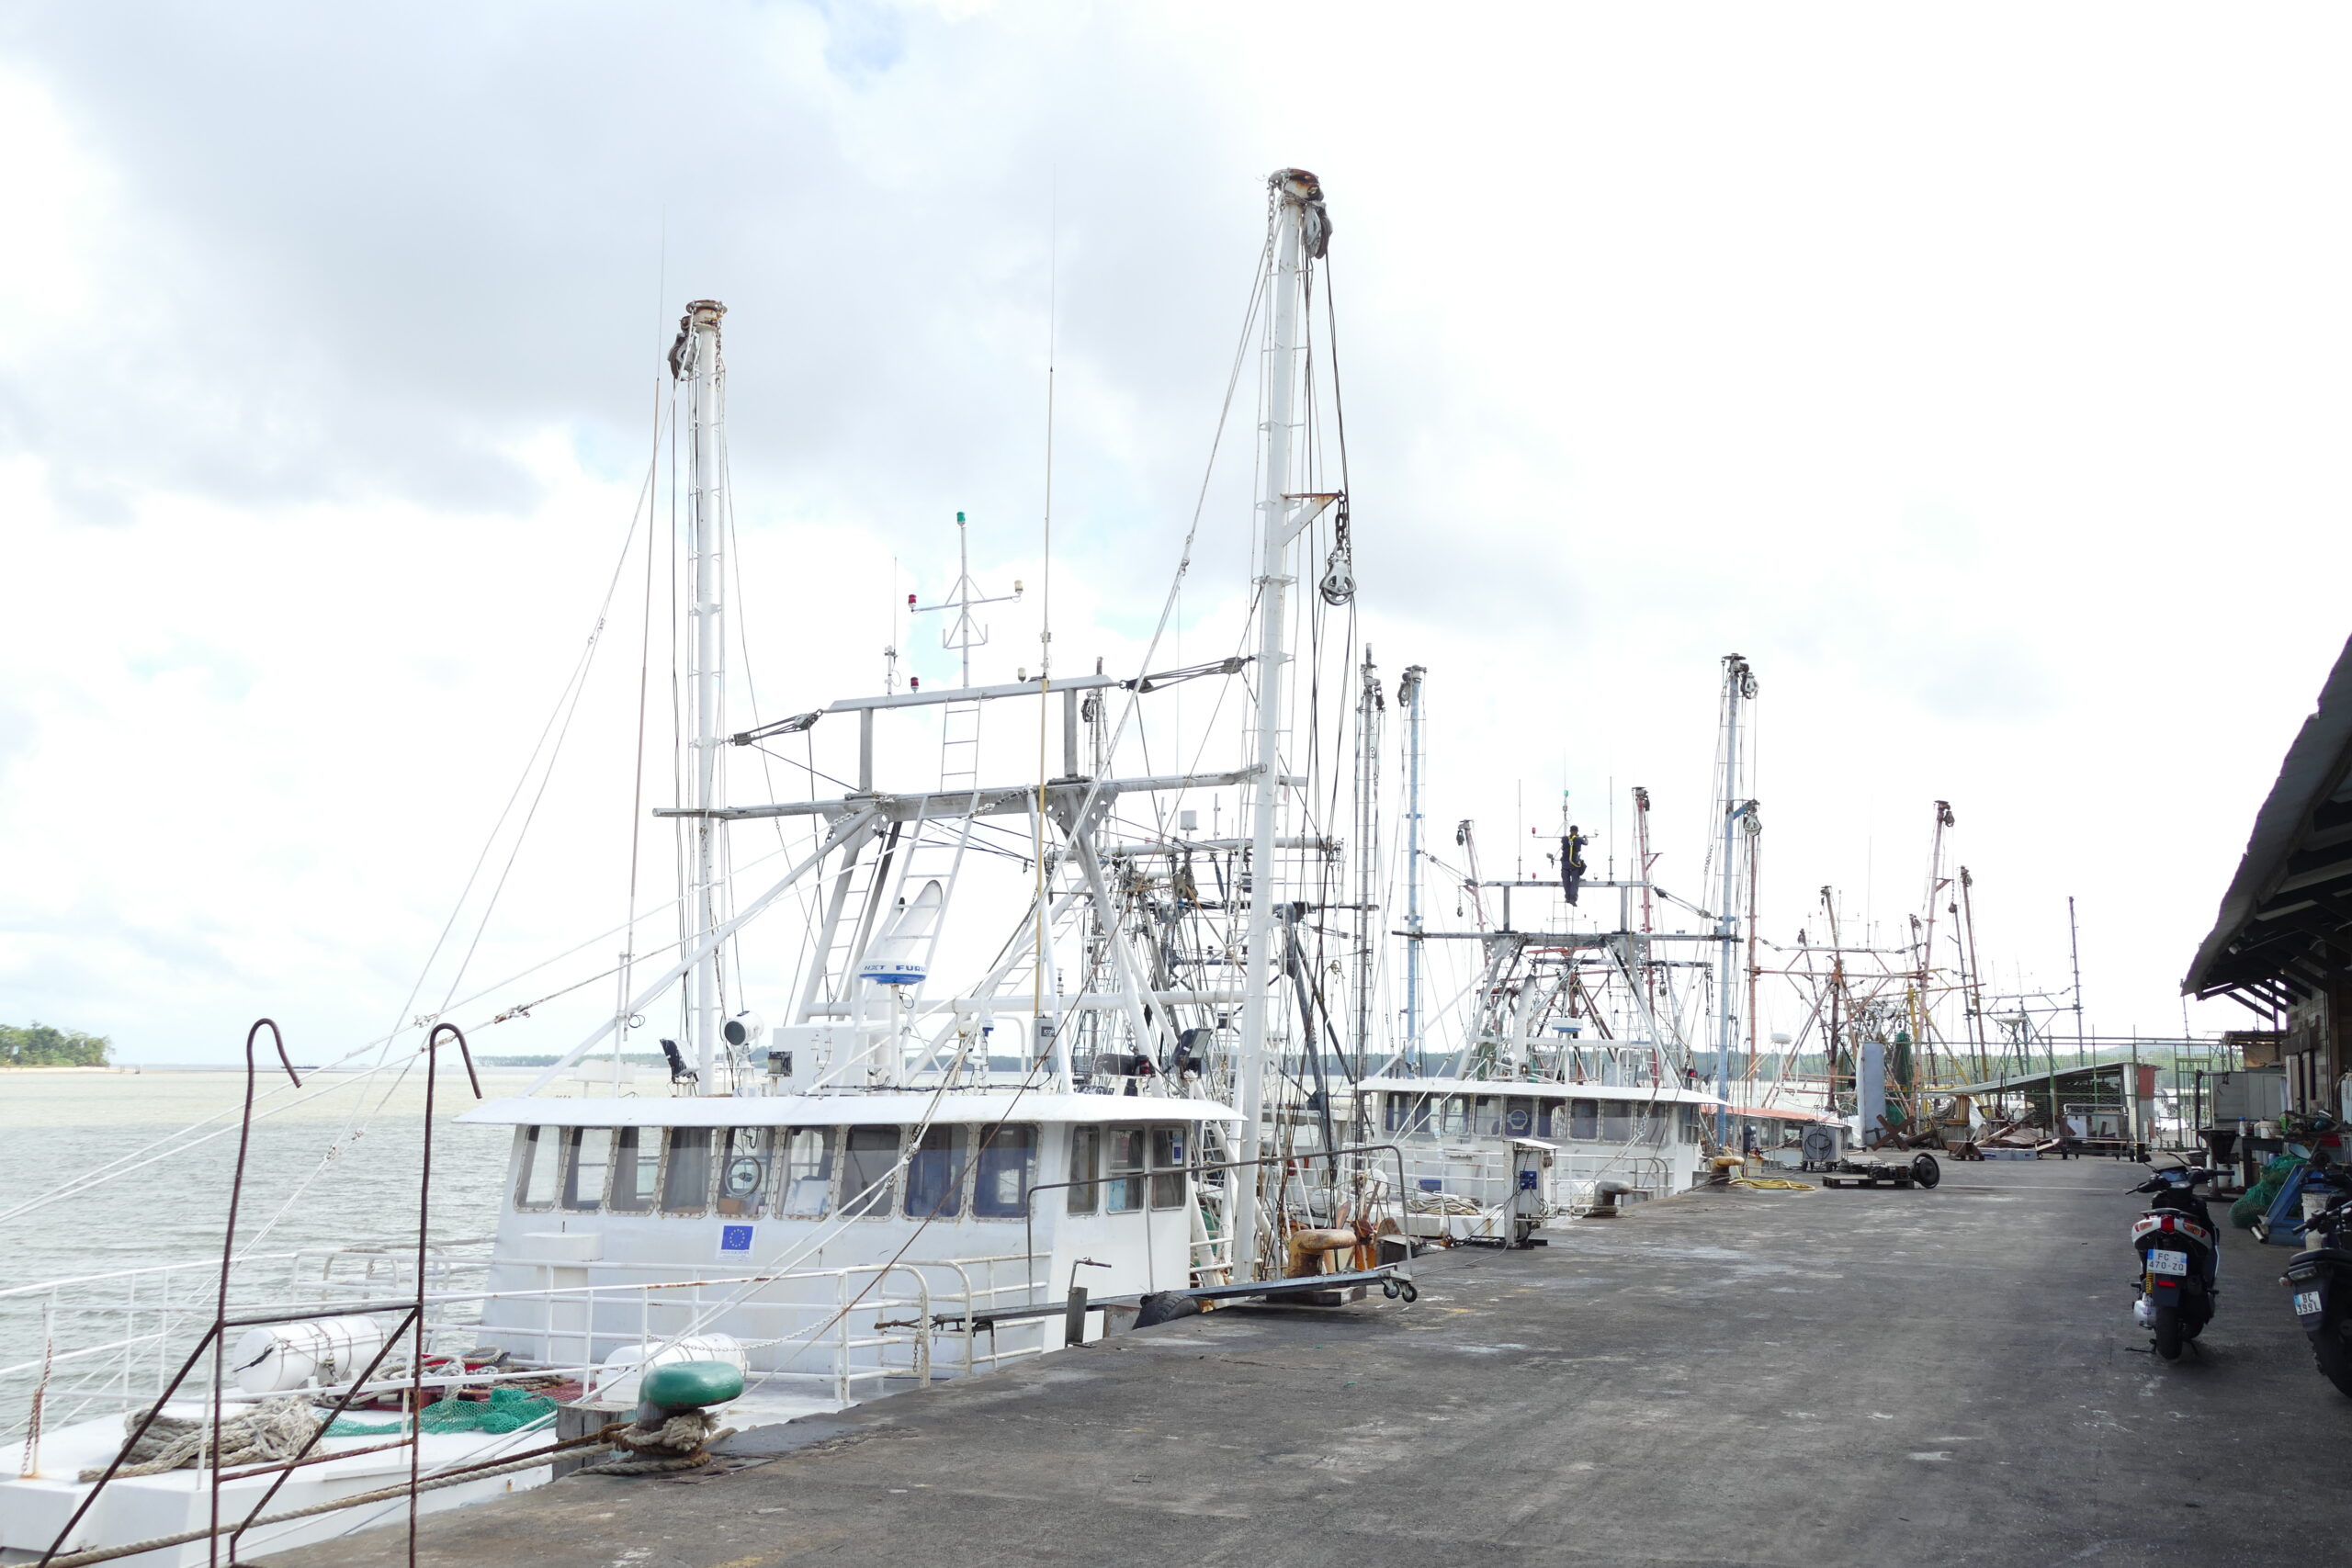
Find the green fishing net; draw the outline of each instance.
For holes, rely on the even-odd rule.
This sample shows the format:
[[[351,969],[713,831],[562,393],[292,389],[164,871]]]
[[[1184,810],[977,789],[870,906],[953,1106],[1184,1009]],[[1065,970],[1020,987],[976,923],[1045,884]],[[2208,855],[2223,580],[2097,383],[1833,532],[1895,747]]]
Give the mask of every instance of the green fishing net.
[[[2251,1229],[2256,1220],[2267,1213],[2292,1171],[2303,1166],[2307,1162],[2294,1156],[2281,1156],[2268,1162],[2258,1182],[2231,1206],[2230,1220],[2235,1228]]]
[[[472,1432],[501,1434],[515,1431],[551,1418],[557,1407],[556,1401],[515,1387],[494,1385],[487,1401],[446,1398],[424,1406],[418,1424],[422,1432],[441,1434]],[[406,1420],[379,1425],[356,1422],[346,1416],[336,1420],[328,1429],[327,1437],[396,1435],[407,1430]]]

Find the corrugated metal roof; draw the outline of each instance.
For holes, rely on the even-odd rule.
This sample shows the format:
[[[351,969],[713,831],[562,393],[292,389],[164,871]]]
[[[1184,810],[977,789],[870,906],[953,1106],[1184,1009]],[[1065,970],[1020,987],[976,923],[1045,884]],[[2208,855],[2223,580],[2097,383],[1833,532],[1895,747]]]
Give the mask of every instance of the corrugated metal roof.
[[[2125,1072],[2132,1064],[2126,1062],[2113,1062],[2040,1071],[2015,1075],[1995,1079],[1947,1088],[1939,1085],[1929,1091],[1938,1095],[1979,1095],[2043,1086],[2054,1077],[2062,1086],[2067,1078],[2086,1078],[2094,1076],[2115,1077],[2120,1089]]]
[[[2290,747],[2271,792],[2260,809],[2234,878],[2222,899],[2215,926],[2200,946],[2181,986],[2185,993],[2207,995],[2271,976],[2278,969],[2235,951],[2264,908],[2290,876],[2290,858],[2311,830],[2314,814],[2342,792],[2352,739],[2352,640],[2347,640],[2322,691],[2318,705]],[[2232,965],[2234,956],[2249,957],[2249,964]]]

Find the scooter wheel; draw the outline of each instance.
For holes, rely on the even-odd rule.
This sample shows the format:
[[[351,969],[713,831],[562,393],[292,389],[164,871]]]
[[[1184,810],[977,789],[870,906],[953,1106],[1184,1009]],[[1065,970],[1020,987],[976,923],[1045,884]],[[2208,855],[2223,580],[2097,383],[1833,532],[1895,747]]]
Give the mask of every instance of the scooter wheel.
[[[2183,1348],[2182,1325],[2177,1306],[2166,1304],[2157,1306],[2154,1325],[2154,1348],[2158,1357],[2167,1362],[2180,1359]]]
[[[1923,1152],[1917,1155],[1911,1163],[1912,1179],[1917,1186],[1928,1189],[1936,1188],[1940,1182],[1940,1166],[1933,1156]]]
[[[2312,1341],[2320,1371],[2342,1393],[2352,1397],[2352,1342],[2346,1341],[2339,1324],[2329,1323]]]

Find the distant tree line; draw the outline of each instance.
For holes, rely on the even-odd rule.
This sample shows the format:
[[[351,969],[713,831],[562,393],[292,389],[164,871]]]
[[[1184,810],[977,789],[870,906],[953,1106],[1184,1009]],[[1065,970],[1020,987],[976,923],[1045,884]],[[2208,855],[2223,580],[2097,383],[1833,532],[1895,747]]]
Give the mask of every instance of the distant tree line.
[[[111,1043],[108,1038],[60,1029],[36,1022],[28,1027],[0,1025],[0,1066],[102,1066],[109,1065]]]
[[[556,1055],[482,1055],[474,1058],[481,1066],[515,1068],[549,1066],[563,1059]],[[623,1061],[633,1066],[644,1066],[666,1068],[666,1057],[657,1053],[626,1053]],[[592,1066],[608,1065],[612,1059],[608,1054],[587,1058],[585,1065]]]

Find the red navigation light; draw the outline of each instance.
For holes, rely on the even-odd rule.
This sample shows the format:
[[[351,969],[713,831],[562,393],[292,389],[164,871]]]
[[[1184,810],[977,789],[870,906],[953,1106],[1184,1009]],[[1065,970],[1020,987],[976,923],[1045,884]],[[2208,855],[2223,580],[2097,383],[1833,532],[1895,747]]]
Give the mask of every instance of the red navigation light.
[[[911,592],[908,595],[907,603],[910,609],[915,608],[918,602],[918,595]]]
[[[909,679],[909,688],[910,692],[920,690],[920,677],[910,675]]]

